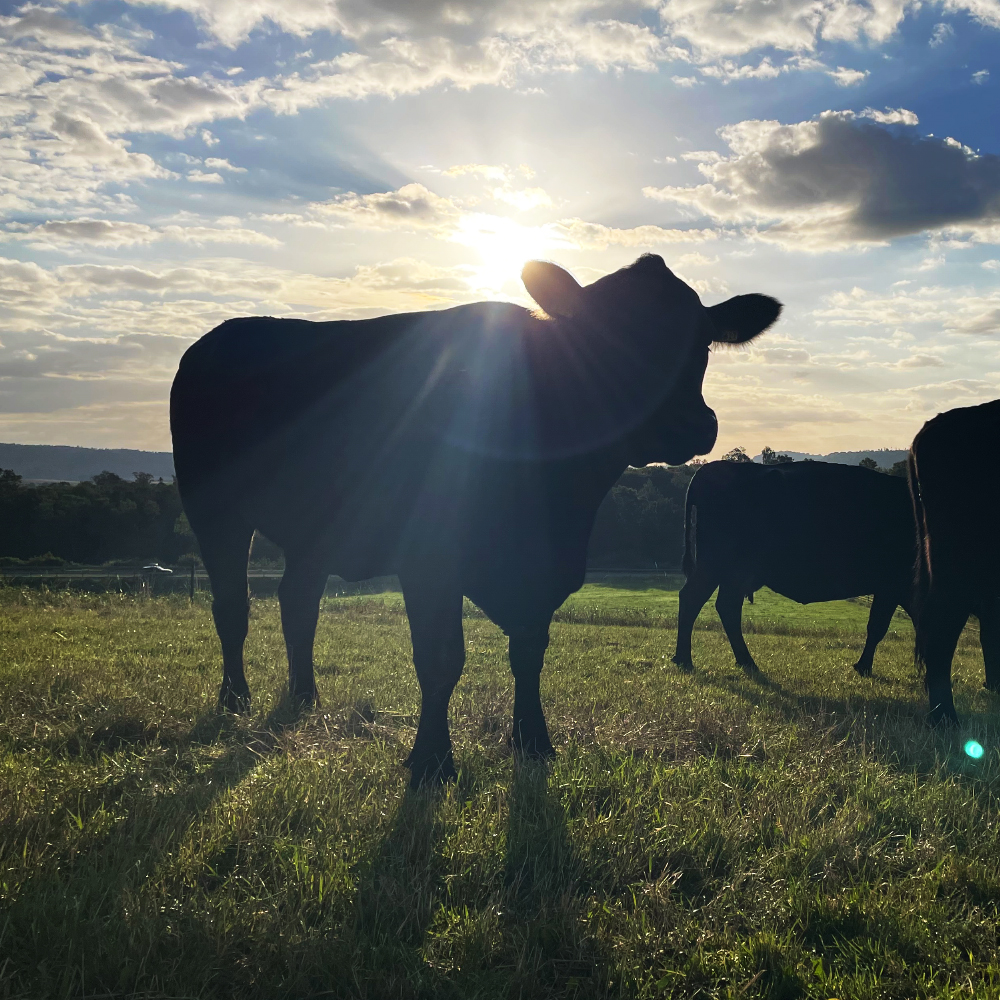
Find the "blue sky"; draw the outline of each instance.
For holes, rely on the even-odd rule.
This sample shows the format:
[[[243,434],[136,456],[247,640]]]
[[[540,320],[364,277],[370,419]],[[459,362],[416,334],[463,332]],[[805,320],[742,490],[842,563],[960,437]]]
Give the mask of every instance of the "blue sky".
[[[190,342],[228,316],[257,313],[328,319],[443,307],[485,297],[528,302],[517,276],[528,256],[557,260],[585,282],[653,251],[698,290],[707,305],[741,292],[764,291],[787,303],[782,321],[751,350],[714,353],[704,391],[721,418],[717,454],[735,445],[813,451],[905,445],[926,418],[944,409],[1000,397],[1000,1],[908,3],[903,0],[644,0],[634,3],[586,0],[189,0],[37,4],[0,1],[0,440],[169,449],[166,402],[175,364]]]

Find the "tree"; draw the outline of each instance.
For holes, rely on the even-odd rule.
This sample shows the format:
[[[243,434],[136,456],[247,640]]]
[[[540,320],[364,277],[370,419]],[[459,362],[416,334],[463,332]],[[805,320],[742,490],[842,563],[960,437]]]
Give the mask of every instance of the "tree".
[[[722,456],[721,461],[727,461],[745,463],[753,461],[747,454],[746,449],[742,446],[737,446]]]
[[[868,469],[872,471],[883,471],[876,462],[870,456],[866,456],[858,462],[860,467]]]
[[[791,456],[777,453],[771,447],[765,446],[762,450],[761,456],[762,464],[768,466],[795,462]]]

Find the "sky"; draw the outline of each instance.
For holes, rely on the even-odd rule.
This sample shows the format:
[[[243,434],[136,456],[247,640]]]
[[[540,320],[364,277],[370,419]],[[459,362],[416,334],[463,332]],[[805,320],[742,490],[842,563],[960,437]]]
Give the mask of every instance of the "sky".
[[[554,259],[586,284],[648,252],[657,253],[711,305],[735,294],[763,291],[786,304],[782,319],[749,349],[713,352],[704,390],[721,423],[715,457],[735,446],[811,452],[905,446],[935,412],[1000,397],[1000,0],[639,0],[109,0],[37,3],[0,1],[0,441],[169,450],[167,398],[179,357],[194,340],[228,317],[252,314],[338,320],[445,307],[486,298],[530,303],[517,277],[526,258]]]

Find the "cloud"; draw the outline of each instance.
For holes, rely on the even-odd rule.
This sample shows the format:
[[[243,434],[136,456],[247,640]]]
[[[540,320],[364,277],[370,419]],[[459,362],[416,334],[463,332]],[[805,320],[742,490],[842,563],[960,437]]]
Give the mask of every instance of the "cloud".
[[[983,69],[973,73],[971,78],[973,83],[980,85],[985,84],[990,75],[990,71],[987,69]]]
[[[280,241],[264,234],[235,225],[220,227],[185,224],[171,224],[156,226],[119,220],[81,218],[74,220],[51,220],[32,227],[10,229],[0,232],[0,239],[24,241],[37,248],[66,250],[79,246],[99,246],[113,248],[164,241],[173,241],[196,244],[215,243],[252,244],[266,246],[280,246]]]
[[[949,39],[954,36],[954,29],[949,23],[941,22],[935,25],[929,44],[932,47],[939,47]]]
[[[858,117],[869,118],[881,124],[901,124],[911,126],[919,125],[919,119],[915,112],[902,108],[895,109],[887,107],[884,112],[871,108],[864,109]]]
[[[888,295],[869,292],[859,288],[846,292],[837,292],[827,297],[822,307],[814,311],[813,316],[820,321],[840,325],[883,327],[889,329],[926,328],[953,333],[992,336],[1000,334],[1000,290],[984,292],[967,288],[905,285]]]
[[[207,173],[199,170],[195,170],[189,172],[186,176],[187,180],[200,183],[223,184],[224,180],[220,173],[214,172]]]
[[[838,67],[834,70],[828,70],[827,75],[834,79],[838,86],[847,87],[856,85],[862,82],[869,74],[868,70],[861,71],[843,67]]]
[[[331,217],[344,223],[375,229],[440,229],[455,226],[461,211],[458,205],[450,199],[437,195],[421,184],[413,182],[393,191],[361,195],[351,192],[326,202],[310,205],[312,210],[321,215]]]
[[[865,112],[866,119],[848,112],[826,112],[815,119],[786,126],[774,121],[745,121],[719,131],[731,155],[702,154],[699,169],[708,183],[686,187],[643,188],[646,197],[683,204],[720,222],[756,224],[759,238],[815,250],[885,242],[895,237],[924,232],[971,233],[974,239],[991,240],[1000,229],[1000,156],[977,154],[952,138],[923,137],[879,123],[878,112]],[[908,122],[912,113],[899,109],[884,114],[893,121]]]
[[[717,238],[717,231],[709,229],[665,229],[652,225],[645,225],[632,228],[620,229],[575,218],[552,223],[551,229],[559,236],[578,249],[595,250],[604,250],[612,246],[640,248],[668,244],[702,242]]]

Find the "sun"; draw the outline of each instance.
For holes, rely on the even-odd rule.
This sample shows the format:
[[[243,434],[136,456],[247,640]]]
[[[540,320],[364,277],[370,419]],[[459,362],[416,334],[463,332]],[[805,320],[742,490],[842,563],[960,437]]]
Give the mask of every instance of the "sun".
[[[526,226],[509,218],[481,213],[463,215],[454,236],[455,241],[472,248],[479,256],[481,263],[473,266],[469,282],[478,290],[498,295],[504,285],[511,281],[518,282],[522,267],[528,260],[548,257],[558,250],[568,248],[570,244],[546,226]]]

